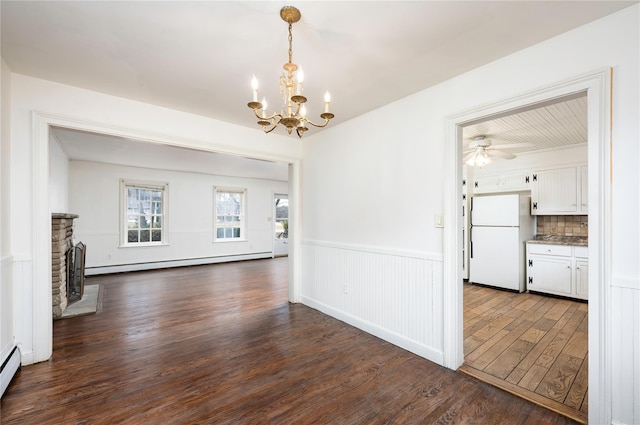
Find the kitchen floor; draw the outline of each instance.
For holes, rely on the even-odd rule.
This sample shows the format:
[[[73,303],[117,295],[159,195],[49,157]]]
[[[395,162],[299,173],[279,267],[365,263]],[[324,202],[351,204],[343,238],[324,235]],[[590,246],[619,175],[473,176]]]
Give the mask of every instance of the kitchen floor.
[[[521,294],[464,283],[464,346],[465,362],[460,371],[583,423],[587,421],[588,399],[587,395],[588,375],[588,303],[526,293]]]

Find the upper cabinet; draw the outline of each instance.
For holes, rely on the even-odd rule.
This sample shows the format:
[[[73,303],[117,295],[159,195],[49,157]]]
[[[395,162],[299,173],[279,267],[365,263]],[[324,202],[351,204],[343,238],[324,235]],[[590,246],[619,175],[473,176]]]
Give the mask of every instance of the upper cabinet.
[[[531,210],[532,215],[565,215],[588,214],[587,165],[579,165],[575,166],[533,171],[531,175],[531,189],[532,193]]]
[[[478,194],[495,193],[504,192],[523,191],[530,190],[529,177],[529,173],[526,171],[520,171],[518,172],[514,172],[496,175],[479,175],[474,178],[473,183],[473,193]]]

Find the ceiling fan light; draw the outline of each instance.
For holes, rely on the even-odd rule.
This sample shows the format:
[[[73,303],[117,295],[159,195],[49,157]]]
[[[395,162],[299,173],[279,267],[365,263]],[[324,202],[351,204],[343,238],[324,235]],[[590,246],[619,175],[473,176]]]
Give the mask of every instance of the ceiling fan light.
[[[466,162],[466,164],[470,166],[476,166],[481,167],[490,163],[492,161],[491,160],[488,154],[483,150],[477,150]]]

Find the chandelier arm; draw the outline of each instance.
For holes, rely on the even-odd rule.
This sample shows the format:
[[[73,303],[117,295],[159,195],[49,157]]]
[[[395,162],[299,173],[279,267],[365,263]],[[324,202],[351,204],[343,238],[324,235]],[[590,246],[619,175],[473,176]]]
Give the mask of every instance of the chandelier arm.
[[[262,126],[264,131],[266,135],[267,134],[271,132],[276,128],[279,126],[280,122],[279,120],[277,121],[275,121],[271,124],[273,124],[271,128],[267,130],[265,125]]]
[[[278,113],[275,113],[271,115],[266,117],[262,117],[258,112],[257,109],[253,109],[254,113],[256,117],[262,120],[272,120],[276,118],[282,118],[282,115]]]
[[[317,124],[308,119],[305,119],[305,123],[306,122],[314,126],[315,127],[321,128],[326,126],[328,123],[330,119],[326,117],[324,123],[321,124]]]

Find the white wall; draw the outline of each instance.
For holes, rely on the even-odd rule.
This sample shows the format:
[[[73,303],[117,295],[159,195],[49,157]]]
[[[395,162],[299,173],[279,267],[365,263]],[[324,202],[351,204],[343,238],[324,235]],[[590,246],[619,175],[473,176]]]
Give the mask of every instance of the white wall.
[[[619,423],[640,424],[640,319],[639,247],[640,231],[638,216],[639,148],[639,6],[635,5],[620,12],[504,58],[308,138],[303,148],[303,300],[360,327],[438,361],[444,344],[437,333],[416,338],[425,327],[443,328],[442,311],[436,307],[441,300],[443,276],[415,273],[423,266],[439,271],[437,264],[443,252],[442,229],[434,227],[434,215],[443,212],[446,165],[444,161],[445,124],[448,117],[607,67],[613,67],[612,191],[611,246],[605,247],[613,255],[610,292],[615,314],[608,332],[614,337],[610,349],[615,350],[612,383],[612,418]],[[424,265],[415,265],[384,275],[384,280],[371,282],[363,269],[382,270],[392,265],[395,257],[420,258]],[[396,300],[422,300],[422,308],[402,309]],[[378,311],[373,315],[362,309],[373,305]],[[344,291],[344,284],[358,288],[357,292]],[[333,270],[317,277],[317,270]],[[358,252],[358,256],[346,255],[348,251]]]
[[[11,73],[4,61],[0,57],[0,184],[0,364],[9,355],[14,343],[13,334],[13,303],[12,262],[10,242],[10,232],[6,230],[10,228],[9,198],[10,186],[10,113],[11,89]]]
[[[273,192],[287,193],[289,183],[267,180],[251,179],[132,167],[81,161],[70,161],[70,212],[80,216],[74,222],[74,233],[76,242],[81,241],[87,245],[87,268],[96,268],[119,265],[255,254],[271,254],[273,247]],[[168,183],[168,245],[149,247],[120,247],[120,179],[163,183]],[[214,186],[246,189],[246,241],[213,243],[213,190]],[[93,273],[101,271],[97,269],[87,271]]]
[[[54,133],[50,132],[50,150],[49,197],[49,202],[51,213],[70,213],[69,206],[69,196],[68,192],[69,182],[69,159],[61,146]]]

